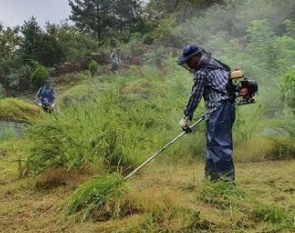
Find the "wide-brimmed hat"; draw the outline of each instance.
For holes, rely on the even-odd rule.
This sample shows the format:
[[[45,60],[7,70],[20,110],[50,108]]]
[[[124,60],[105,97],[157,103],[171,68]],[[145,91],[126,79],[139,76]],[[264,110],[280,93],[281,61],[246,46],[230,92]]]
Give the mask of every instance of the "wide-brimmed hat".
[[[198,54],[202,52],[202,48],[199,47],[194,45],[188,45],[183,48],[183,52],[182,56],[178,58],[177,63],[178,65],[182,65],[186,63],[189,59]]]

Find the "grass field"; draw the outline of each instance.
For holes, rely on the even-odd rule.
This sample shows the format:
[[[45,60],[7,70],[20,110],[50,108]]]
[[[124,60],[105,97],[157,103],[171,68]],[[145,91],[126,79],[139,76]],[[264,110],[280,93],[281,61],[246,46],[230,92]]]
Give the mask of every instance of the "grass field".
[[[183,161],[178,163],[167,160],[154,161],[130,181],[130,191],[127,195],[128,205],[124,214],[116,218],[109,218],[104,214],[92,221],[82,222],[78,216],[66,216],[65,208],[71,195],[77,186],[92,175],[90,171],[68,172],[60,170],[52,171],[36,178],[17,179],[17,163],[10,163],[13,159],[10,153],[13,149],[10,145],[1,145],[0,156],[0,232],[6,233],[25,232],[34,233],[38,232],[55,233],[60,232],[83,233],[102,232],[106,233],[119,232],[222,232],[295,232],[295,168],[295,161],[271,161],[251,163],[236,163],[236,188],[220,183],[211,184],[203,181],[203,163],[198,161],[191,163]],[[193,230],[183,229],[183,224],[190,225],[194,224]],[[191,218],[184,217],[188,212],[194,213]],[[51,182],[57,186],[50,185]]]

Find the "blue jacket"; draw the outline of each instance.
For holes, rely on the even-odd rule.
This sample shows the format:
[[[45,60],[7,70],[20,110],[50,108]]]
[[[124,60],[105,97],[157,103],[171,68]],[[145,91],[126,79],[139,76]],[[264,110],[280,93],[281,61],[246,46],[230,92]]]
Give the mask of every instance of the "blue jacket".
[[[41,103],[50,104],[54,102],[55,98],[55,91],[52,87],[48,90],[47,91],[44,85],[43,87],[42,87],[38,90],[37,97],[41,99]]]

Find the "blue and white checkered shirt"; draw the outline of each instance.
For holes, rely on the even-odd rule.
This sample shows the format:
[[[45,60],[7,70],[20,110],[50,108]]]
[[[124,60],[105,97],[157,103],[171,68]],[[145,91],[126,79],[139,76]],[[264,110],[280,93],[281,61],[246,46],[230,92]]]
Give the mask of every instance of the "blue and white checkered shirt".
[[[200,102],[202,95],[205,101],[206,110],[205,119],[207,120],[222,103],[224,101],[229,99],[229,95],[227,90],[228,78],[228,74],[219,63],[215,60],[211,58],[207,57],[203,57],[195,71],[194,76],[194,84],[192,88],[192,92],[184,111],[184,119],[192,119],[194,112]],[[221,69],[213,69],[202,67],[207,65],[213,66],[218,67]]]

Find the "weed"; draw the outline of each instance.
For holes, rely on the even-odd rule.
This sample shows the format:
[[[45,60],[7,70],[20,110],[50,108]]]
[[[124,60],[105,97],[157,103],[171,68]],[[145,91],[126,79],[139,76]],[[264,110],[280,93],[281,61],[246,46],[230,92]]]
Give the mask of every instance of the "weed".
[[[105,175],[101,177],[92,179],[85,183],[80,186],[72,196],[67,208],[67,214],[73,214],[79,212],[82,216],[82,221],[93,219],[95,215],[99,214],[98,212],[102,213],[104,212],[103,208],[113,206],[113,210],[108,212],[112,214],[106,218],[118,216],[120,213],[120,200],[122,196],[128,189],[128,185],[119,174],[113,174],[111,175]]]
[[[270,227],[273,228],[280,230],[284,230],[288,232],[293,232],[295,229],[295,221],[294,223],[295,216],[288,212],[273,206],[271,206],[261,205],[256,207],[253,211],[252,215],[255,221],[260,221],[272,224],[271,225]]]
[[[245,194],[241,191],[236,188],[232,183],[228,182],[220,181],[214,182],[208,181],[204,181],[200,195],[200,199],[208,203],[211,203],[218,206],[222,208],[226,208],[230,207],[231,203],[231,200],[235,199],[237,200],[241,200],[243,199]]]

